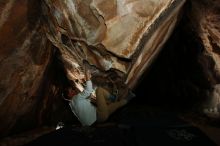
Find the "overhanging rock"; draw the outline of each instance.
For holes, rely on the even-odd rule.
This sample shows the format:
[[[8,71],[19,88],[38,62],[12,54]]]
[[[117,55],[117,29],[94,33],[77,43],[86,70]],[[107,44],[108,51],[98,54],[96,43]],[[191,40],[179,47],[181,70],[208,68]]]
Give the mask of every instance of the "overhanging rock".
[[[76,0],[9,0],[3,0],[0,4],[0,96],[0,136],[4,136],[15,130],[19,131],[40,125],[49,119],[51,113],[60,108],[58,106],[54,106],[62,100],[59,95],[62,89],[61,84],[55,86],[48,76],[56,74],[51,69],[51,63],[54,57],[54,45],[58,48],[60,52],[59,58],[63,63],[67,73],[68,78],[78,83],[79,87],[83,81],[84,75],[82,65],[85,59],[88,62],[91,68],[94,83],[114,81],[119,81],[117,85],[127,85],[132,88],[136,86],[139,79],[144,72],[149,66],[160,50],[173,30],[178,19],[179,14],[185,0]],[[51,75],[48,70],[54,74]],[[61,99],[56,101],[55,99]]]
[[[128,0],[106,0],[84,0],[74,1],[70,0],[64,1],[63,0],[51,1],[45,0],[43,8],[45,19],[45,26],[49,40],[61,51],[61,58],[66,68],[69,79],[81,83],[83,76],[82,68],[83,60],[87,60],[88,62],[94,69],[93,76],[109,77],[111,73],[116,73],[120,80],[131,88],[134,88],[138,81],[138,80],[154,59],[172,32],[178,19],[179,14],[185,0],[136,0],[132,1]]]

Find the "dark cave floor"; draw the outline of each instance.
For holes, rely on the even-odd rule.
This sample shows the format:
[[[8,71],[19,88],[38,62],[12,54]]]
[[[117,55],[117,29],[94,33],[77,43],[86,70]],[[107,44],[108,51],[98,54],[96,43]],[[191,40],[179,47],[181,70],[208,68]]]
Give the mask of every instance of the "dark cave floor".
[[[89,144],[110,146],[115,145],[134,146],[159,145],[163,144],[172,145],[182,145],[184,146],[200,144],[201,145],[218,145],[213,140],[208,137],[206,133],[199,127],[194,125],[190,122],[186,122],[181,116],[178,110],[172,111],[168,109],[163,109],[141,103],[137,96],[135,100],[134,98],[131,103],[121,109],[111,116],[109,120],[105,123],[101,124],[97,124],[90,127],[81,127],[78,125],[67,125],[60,129],[44,135],[40,137],[28,144],[28,146],[41,145],[89,145]]]
[[[59,145],[77,145],[77,146],[94,144],[95,146],[102,145],[110,146],[115,145],[134,146],[159,145],[163,144],[168,145],[182,146],[189,145],[220,145],[219,137],[220,131],[220,127],[216,126],[219,121],[212,120],[198,112],[188,108],[187,106],[175,104],[167,104],[171,102],[157,102],[161,101],[159,97],[156,99],[145,96],[140,88],[134,92],[138,95],[130,103],[113,114],[106,123],[96,124],[90,127],[81,127],[79,123],[65,124],[63,128],[55,130],[56,127],[49,127],[28,132],[8,139],[5,143],[13,143],[10,145],[20,145],[26,143],[26,146],[52,145],[54,146]]]

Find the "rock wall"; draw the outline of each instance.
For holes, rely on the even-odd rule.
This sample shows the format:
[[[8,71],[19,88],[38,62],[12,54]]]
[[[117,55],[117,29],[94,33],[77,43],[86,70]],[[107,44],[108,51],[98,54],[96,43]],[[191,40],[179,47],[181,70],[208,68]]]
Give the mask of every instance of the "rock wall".
[[[45,16],[47,25],[47,35],[50,41],[62,52],[60,57],[63,61],[68,74],[68,79],[81,83],[84,77],[82,68],[83,60],[87,60],[89,64],[94,68],[93,76],[100,76],[105,77],[114,72],[121,79],[121,83],[128,85],[131,88],[135,87],[139,79],[145,70],[151,63],[162,47],[164,43],[170,35],[175,26],[179,15],[178,15],[185,1],[183,0],[137,0],[133,1],[127,0],[120,1],[114,0],[110,0],[107,2],[103,0],[86,0],[74,1],[70,0],[64,1],[60,0],[52,1],[45,0],[43,7],[43,11]]]
[[[40,1],[30,0],[6,0],[0,2],[0,122],[1,120],[0,129],[0,136],[7,134],[18,122],[17,129],[24,127],[32,127],[37,125],[37,116],[38,104],[42,99],[41,94],[41,90],[43,87],[43,82],[46,70],[52,56],[52,44],[48,40],[42,27],[41,14],[41,5]]]
[[[208,91],[207,92],[208,99],[205,104],[205,107],[211,110],[209,115],[216,114],[220,117],[220,107],[218,112],[216,112],[218,106],[220,106],[220,92],[219,94],[220,86],[220,32],[220,25],[219,27],[220,19],[220,2],[217,0],[205,0],[201,1],[195,0],[197,1],[192,1],[192,9],[191,7],[190,13],[192,28],[197,32],[197,36],[201,39],[201,43],[203,47],[203,50],[200,55],[199,60],[200,63],[203,68],[203,72],[207,78],[207,79],[210,84],[212,89]]]
[[[61,82],[56,84],[56,79],[61,77],[55,75],[62,71],[55,67],[51,63],[55,56],[61,61],[68,79],[74,81],[78,88],[82,89],[82,84],[84,77],[82,65],[86,62],[89,66],[95,81],[100,77],[100,81],[105,83],[119,80],[118,88],[122,84],[134,88],[143,74],[150,65],[160,51],[164,44],[171,34],[178,20],[180,11],[186,0],[110,0],[106,1],[102,0],[80,0],[76,1],[70,0],[4,0],[0,2],[0,98],[0,119],[1,123],[0,127],[1,135],[6,135],[13,131],[20,131],[61,118],[53,111],[60,111],[62,106],[59,106],[59,97],[62,87]]]

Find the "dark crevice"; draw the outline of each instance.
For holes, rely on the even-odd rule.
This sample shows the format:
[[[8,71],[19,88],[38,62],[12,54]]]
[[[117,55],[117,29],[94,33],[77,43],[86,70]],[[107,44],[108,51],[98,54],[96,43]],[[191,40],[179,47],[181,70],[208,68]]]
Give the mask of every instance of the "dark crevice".
[[[212,45],[213,51],[214,52],[217,54],[220,54],[220,48],[214,41],[213,39],[212,41],[212,38],[210,36],[208,37],[211,45]]]
[[[210,84],[207,80],[204,74],[201,66],[198,61],[198,59],[204,49],[200,43],[200,39],[196,35],[196,34],[188,23],[189,19],[185,14],[184,16],[174,31],[172,35],[165,45],[155,62],[151,66],[151,68],[145,76],[135,91],[139,98],[136,102],[145,103],[151,105],[166,107],[173,109],[178,109],[179,111],[183,111],[192,109],[196,105],[198,106],[206,97],[204,92],[210,88]]]

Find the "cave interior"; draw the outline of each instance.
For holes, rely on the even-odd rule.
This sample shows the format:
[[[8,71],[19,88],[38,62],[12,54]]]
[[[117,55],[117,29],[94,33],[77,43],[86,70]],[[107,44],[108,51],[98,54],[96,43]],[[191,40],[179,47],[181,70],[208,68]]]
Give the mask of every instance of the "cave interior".
[[[38,89],[39,95],[43,95],[48,97],[47,103],[47,107],[42,110],[35,109],[33,113],[41,113],[40,119],[35,121],[26,117],[22,119],[24,117],[19,118],[10,130],[3,134],[0,144],[19,145],[22,143],[29,146],[46,144],[51,145],[89,145],[87,144],[106,145],[157,145],[165,143],[171,145],[194,145],[198,144],[205,145],[215,145],[220,143],[217,137],[220,133],[219,118],[209,117],[203,113],[204,106],[209,99],[207,95],[207,91],[212,91],[213,87],[212,85],[218,83],[217,79],[209,81],[207,74],[199,61],[200,58],[205,49],[203,43],[196,30],[192,25],[189,10],[192,6],[190,2],[187,2],[171,35],[162,48],[160,52],[144,73],[138,80],[136,86],[132,89],[136,96],[128,105],[117,110],[106,122],[99,124],[95,124],[90,127],[81,127],[79,122],[76,117],[72,116],[71,110],[67,106],[67,102],[60,98],[61,92],[68,79],[63,67],[65,66],[60,59],[60,51],[56,46],[52,46],[53,53],[53,57],[46,70],[42,88]],[[62,123],[63,128],[55,129],[59,123]],[[63,36],[62,40],[64,44],[68,39]],[[210,59],[208,63],[211,66],[215,63]],[[37,103],[41,106],[44,100]],[[49,89],[53,84],[55,89]]]

